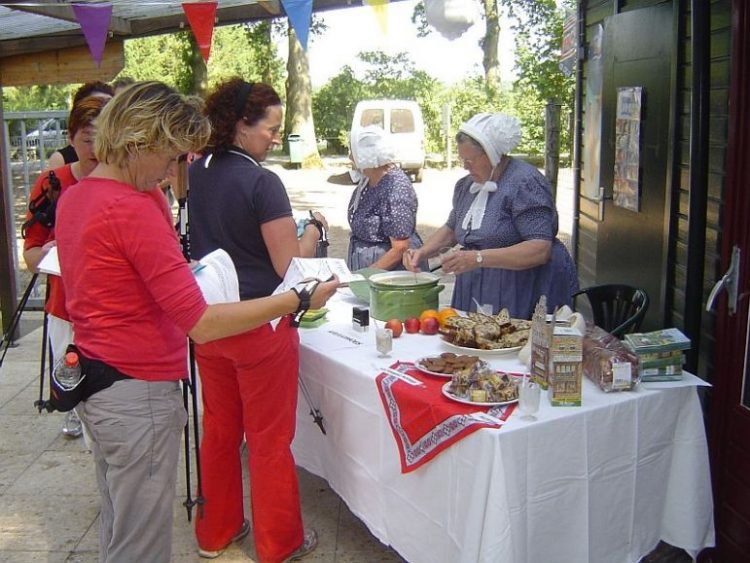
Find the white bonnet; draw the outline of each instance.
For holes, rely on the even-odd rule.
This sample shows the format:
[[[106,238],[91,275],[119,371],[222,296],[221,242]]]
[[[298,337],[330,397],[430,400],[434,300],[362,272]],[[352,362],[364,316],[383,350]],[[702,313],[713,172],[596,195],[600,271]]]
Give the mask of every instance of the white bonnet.
[[[510,153],[520,142],[522,133],[518,118],[505,114],[480,113],[473,116],[462,125],[459,130],[478,142],[484,150],[494,167],[498,164],[502,155]]]
[[[357,127],[352,130],[350,136],[350,148],[355,165],[360,170],[375,168],[395,162],[395,151],[391,141],[382,128],[374,125],[369,125],[364,127]]]

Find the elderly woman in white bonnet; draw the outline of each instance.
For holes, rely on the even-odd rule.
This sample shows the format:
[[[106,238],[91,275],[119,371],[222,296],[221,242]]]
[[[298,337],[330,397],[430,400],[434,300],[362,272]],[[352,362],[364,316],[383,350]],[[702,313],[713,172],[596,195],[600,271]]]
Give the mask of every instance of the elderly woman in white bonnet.
[[[393,146],[381,127],[373,125],[354,129],[351,133],[350,145],[352,160],[361,174],[361,179],[351,198],[348,210],[348,218],[351,231],[348,255],[348,266],[352,271],[367,267],[379,268],[388,270],[403,269],[402,258],[407,249],[421,247],[422,241],[416,231],[416,218],[418,203],[415,191],[407,175],[394,164],[395,156]]]
[[[444,255],[442,265],[444,271],[457,274],[452,303],[453,308],[469,311],[476,310],[476,304],[492,304],[494,313],[506,307],[514,318],[529,318],[540,295],[546,295],[549,309],[572,303],[572,295],[579,287],[573,260],[562,243],[557,238],[558,218],[549,183],[536,168],[509,155],[521,139],[521,128],[516,118],[502,114],[479,113],[462,125],[457,136],[457,149],[468,175],[458,181],[454,190],[452,210],[446,222],[425,243],[423,247],[404,254],[404,265],[415,272],[423,260],[436,255],[444,248],[459,244],[461,249]]]

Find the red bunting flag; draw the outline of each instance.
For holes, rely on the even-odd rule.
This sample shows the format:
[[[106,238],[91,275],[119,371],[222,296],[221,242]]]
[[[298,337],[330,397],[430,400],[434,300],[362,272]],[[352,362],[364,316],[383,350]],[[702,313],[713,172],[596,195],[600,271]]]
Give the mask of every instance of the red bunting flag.
[[[218,2],[195,2],[191,3],[183,3],[182,6],[204,60],[207,64],[210,53],[216,11]]]
[[[109,25],[112,13],[112,3],[103,3],[101,4],[73,4],[72,6],[76,19],[78,20],[92,56],[98,67],[101,65],[102,58],[108,32]]]

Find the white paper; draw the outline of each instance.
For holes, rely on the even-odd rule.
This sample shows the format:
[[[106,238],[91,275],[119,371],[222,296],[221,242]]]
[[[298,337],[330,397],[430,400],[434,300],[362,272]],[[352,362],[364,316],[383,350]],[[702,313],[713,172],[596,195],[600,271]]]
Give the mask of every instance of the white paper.
[[[41,273],[60,276],[61,274],[60,266],[58,256],[57,247],[56,245],[51,247],[38,264],[37,269]]]
[[[195,272],[195,277],[208,304],[240,302],[239,285],[236,269],[231,258],[225,250],[217,249],[202,258],[199,262],[202,267]]]
[[[336,275],[341,283],[344,284],[357,280],[364,280],[365,278],[359,274],[353,274],[349,269],[345,260],[338,258],[300,258],[296,257],[292,259],[282,282],[273,293],[274,295],[287,291],[305,279],[313,278],[321,280],[328,280],[332,275]]]

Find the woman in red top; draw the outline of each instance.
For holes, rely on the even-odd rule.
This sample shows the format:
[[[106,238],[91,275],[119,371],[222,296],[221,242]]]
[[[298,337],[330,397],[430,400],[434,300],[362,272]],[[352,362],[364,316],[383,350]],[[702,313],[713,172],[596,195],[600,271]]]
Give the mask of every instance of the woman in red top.
[[[170,562],[173,514],[180,436],[187,420],[178,381],[187,375],[187,335],[199,344],[248,331],[287,314],[322,307],[338,286],[338,280],[320,283],[314,281],[278,295],[235,303],[207,304],[183,255],[170,220],[165,213],[165,197],[156,185],[175,169],[179,155],[206,145],[211,127],[202,114],[202,102],[196,98],[187,98],[160,82],[144,82],[131,86],[108,103],[97,121],[95,150],[99,163],[90,176],[68,189],[57,207],[56,234],[62,277],[66,285],[66,307],[75,329],[75,341],[85,365],[105,366],[88,389],[105,379],[107,383],[79,404],[80,415],[92,435],[92,447],[101,502],[99,542],[101,563],[141,561]],[[241,537],[242,530],[228,540]]]
[[[23,231],[24,237],[24,259],[30,271],[37,272],[38,264],[47,252],[55,245],[53,220],[54,216],[51,212],[61,194],[69,187],[88,175],[96,167],[97,161],[94,152],[95,119],[109,99],[99,96],[89,96],[81,99],[74,104],[68,119],[68,133],[71,145],[78,156],[78,161],[71,163],[41,174],[31,191],[30,200],[35,207],[43,207],[45,198],[49,202],[45,210],[47,217],[38,217],[29,209],[26,218],[26,226]],[[63,284],[59,276],[50,275],[47,279],[48,293],[45,310],[48,314],[48,330],[53,362],[63,357],[66,347],[73,342],[72,326],[65,308]],[[63,435],[73,438],[81,437],[82,425],[76,411],[72,410],[66,414],[62,429]]]

